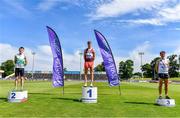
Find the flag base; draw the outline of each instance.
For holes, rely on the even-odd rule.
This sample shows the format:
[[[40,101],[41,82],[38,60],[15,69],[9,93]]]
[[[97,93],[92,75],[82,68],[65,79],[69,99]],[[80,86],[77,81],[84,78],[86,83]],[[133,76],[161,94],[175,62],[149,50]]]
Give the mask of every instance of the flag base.
[[[97,103],[97,87],[82,87],[82,96],[81,101],[84,103]]]
[[[175,100],[173,99],[156,99],[156,104],[160,105],[160,106],[173,107],[175,106]]]
[[[25,91],[13,91],[9,92],[8,97],[8,102],[26,102],[28,98],[28,91],[24,90]]]

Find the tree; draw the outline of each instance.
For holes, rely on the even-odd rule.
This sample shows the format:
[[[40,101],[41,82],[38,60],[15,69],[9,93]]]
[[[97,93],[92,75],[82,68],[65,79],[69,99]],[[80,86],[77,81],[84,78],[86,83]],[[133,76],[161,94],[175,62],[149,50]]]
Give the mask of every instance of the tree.
[[[177,55],[173,55],[175,54],[171,55],[167,57],[169,60],[169,73],[170,77],[178,77],[179,72],[178,74],[178,72],[179,66],[177,62],[178,61],[174,59],[178,56]]]
[[[126,68],[124,60],[123,62],[122,60],[119,64],[119,74],[120,78],[126,78],[125,75],[125,68]]]
[[[136,72],[132,75],[135,76],[141,77],[142,76],[141,72]]]
[[[4,76],[7,76],[13,73],[14,73],[14,68],[15,66],[13,60],[8,60],[4,62],[3,62],[0,68],[0,69],[4,70]]]
[[[141,69],[142,69],[144,77],[147,78],[153,77],[152,76],[152,69],[150,64],[149,63],[145,63],[147,64],[142,65]]]
[[[121,61],[119,64],[119,72],[120,78],[124,79],[128,79],[132,77],[133,73],[133,61],[131,60],[127,60],[124,62],[125,61]]]
[[[157,62],[160,58],[161,57],[157,57],[153,59],[150,64],[151,64],[152,74],[152,80],[158,80],[158,74],[155,70],[155,69]]]
[[[104,72],[105,70],[104,63],[102,61],[102,63],[97,65],[94,69],[96,72]]]
[[[68,71],[66,67],[62,70],[65,72],[67,72]]]

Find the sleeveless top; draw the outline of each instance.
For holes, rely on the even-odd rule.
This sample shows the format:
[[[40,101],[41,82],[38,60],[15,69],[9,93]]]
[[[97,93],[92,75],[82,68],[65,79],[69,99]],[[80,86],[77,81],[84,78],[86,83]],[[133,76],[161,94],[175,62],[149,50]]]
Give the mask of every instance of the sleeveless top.
[[[93,48],[89,49],[87,49],[89,48],[85,49],[84,54],[85,52],[85,62],[90,62],[94,61],[94,53],[95,53]]]
[[[158,66],[158,73],[161,73],[168,74],[169,67],[168,63],[169,63],[167,59],[160,59]]]
[[[24,68],[26,64],[25,59],[26,58],[24,54],[19,54],[15,55],[15,68]]]

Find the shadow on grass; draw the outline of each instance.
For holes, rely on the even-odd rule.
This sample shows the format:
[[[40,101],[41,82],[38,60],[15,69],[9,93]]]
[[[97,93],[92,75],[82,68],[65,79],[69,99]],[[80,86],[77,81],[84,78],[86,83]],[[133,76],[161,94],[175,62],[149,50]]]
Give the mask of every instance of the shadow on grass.
[[[97,95],[120,95],[117,93],[118,94],[114,93],[100,93]]]
[[[60,100],[64,100],[77,102],[81,102],[81,99],[68,98],[51,98],[53,99]]]
[[[0,98],[0,101],[5,101],[6,103],[7,99],[8,98]]]
[[[53,95],[55,94],[49,93],[29,93],[27,94],[34,95]]]
[[[83,93],[77,92],[66,92],[63,94],[81,94]]]
[[[152,103],[142,102],[125,102],[123,103],[133,104],[137,105],[138,104],[151,105],[156,105],[157,107],[157,104],[156,103]]]

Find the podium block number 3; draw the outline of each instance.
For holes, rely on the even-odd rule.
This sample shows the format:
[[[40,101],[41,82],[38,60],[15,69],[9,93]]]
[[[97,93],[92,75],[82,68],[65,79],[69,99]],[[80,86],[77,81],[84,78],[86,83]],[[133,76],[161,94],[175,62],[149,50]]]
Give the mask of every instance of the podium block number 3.
[[[16,93],[11,93],[11,99],[15,99]]]
[[[89,97],[92,97],[92,89],[90,89],[86,92],[89,94]]]

